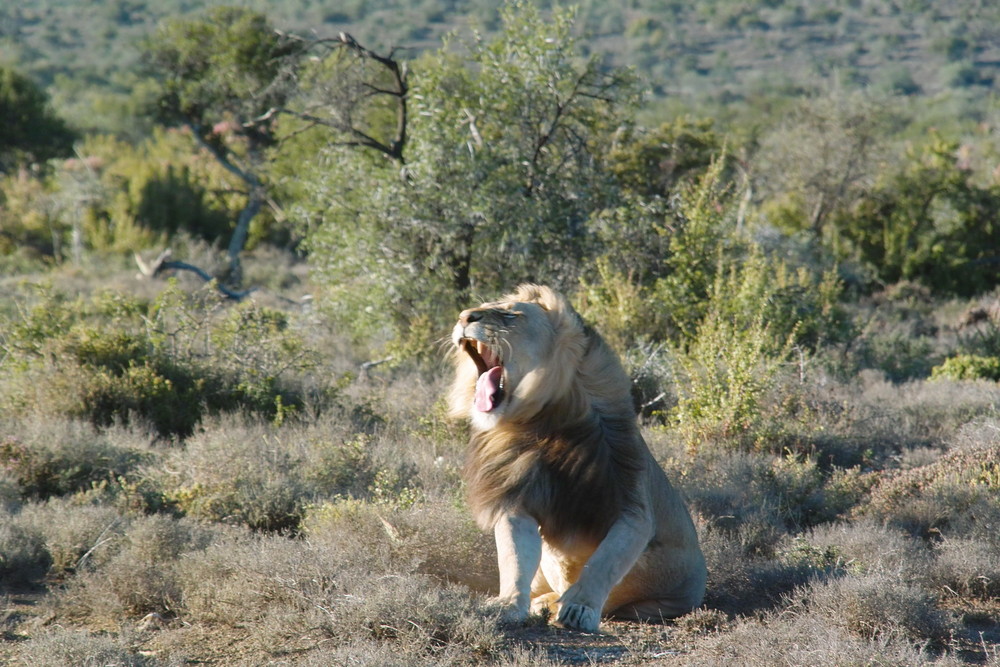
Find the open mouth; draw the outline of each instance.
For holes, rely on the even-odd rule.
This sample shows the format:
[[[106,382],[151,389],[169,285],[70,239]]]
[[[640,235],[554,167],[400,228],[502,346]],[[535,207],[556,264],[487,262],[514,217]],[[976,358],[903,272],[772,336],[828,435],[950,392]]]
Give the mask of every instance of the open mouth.
[[[477,381],[474,402],[476,409],[482,412],[489,412],[502,402],[505,394],[504,389],[504,378],[503,367],[499,355],[483,342],[468,338],[463,338],[460,342],[461,347],[467,352],[476,365],[480,376]]]

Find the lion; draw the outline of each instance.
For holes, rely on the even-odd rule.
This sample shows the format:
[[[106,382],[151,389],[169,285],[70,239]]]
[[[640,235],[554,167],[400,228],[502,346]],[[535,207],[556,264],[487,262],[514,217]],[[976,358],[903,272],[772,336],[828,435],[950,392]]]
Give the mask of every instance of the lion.
[[[588,632],[597,631],[602,616],[655,622],[677,617],[701,605],[708,575],[694,525],[684,502],[650,452],[639,431],[627,374],[605,341],[581,319],[565,297],[548,287],[523,283],[509,296],[461,312],[452,333],[456,374],[449,398],[451,416],[471,422],[470,444],[464,473],[471,508],[479,526],[494,532],[499,566],[499,601],[508,620],[521,621],[548,608],[561,626]]]

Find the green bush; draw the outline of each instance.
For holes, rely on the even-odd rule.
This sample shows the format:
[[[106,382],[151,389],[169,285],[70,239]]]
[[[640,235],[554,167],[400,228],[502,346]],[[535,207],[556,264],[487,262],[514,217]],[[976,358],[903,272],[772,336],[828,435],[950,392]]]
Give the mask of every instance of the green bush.
[[[96,168],[82,170],[78,175],[69,170],[62,178],[67,185],[75,179],[87,184],[91,191],[83,213],[83,237],[88,246],[96,250],[131,251],[154,244],[164,244],[167,238],[181,231],[210,242],[226,239],[234,223],[242,198],[234,193],[222,168],[205,155],[193,150],[193,139],[179,132],[170,132],[160,129],[140,145],[133,145],[105,136],[89,137],[79,149]]]
[[[966,296],[986,291],[998,283],[993,250],[1000,242],[1000,228],[994,223],[1000,210],[1000,188],[996,184],[982,185],[954,158],[959,146],[934,134],[919,151],[912,149],[900,169],[885,172],[868,192],[854,203],[850,210],[837,211],[831,221],[839,231],[843,242],[841,256],[858,260],[870,268],[881,283],[888,284],[904,280],[916,281],[936,292]]]
[[[85,426],[68,423],[64,430],[58,422],[55,428],[43,428],[35,433],[24,436],[7,436],[0,440],[0,465],[14,477],[22,498],[43,499],[91,489],[94,485],[134,475],[139,467],[151,459],[150,453],[115,445]]]
[[[15,353],[7,361],[15,371],[0,386],[0,393],[19,413],[41,410],[85,419],[100,427],[137,420],[163,437],[188,438],[205,416],[224,412],[243,411],[281,422],[292,414],[303,404],[303,394],[284,379],[311,367],[315,358],[282,313],[247,302],[226,309],[210,289],[190,297],[171,285],[150,304],[111,293],[69,303],[57,294],[43,291],[36,296],[37,303],[12,315],[6,347]]]
[[[1000,357],[987,357],[970,354],[962,354],[945,359],[943,363],[931,369],[931,379],[970,380],[981,380],[1000,381]]]
[[[837,337],[844,328],[836,301],[840,286],[831,275],[818,284],[804,271],[790,272],[783,262],[770,259],[757,250],[742,261],[718,270],[707,298],[698,307],[707,310],[702,319],[693,321],[684,328],[693,327],[680,341],[676,353],[678,369],[678,401],[674,415],[686,440],[695,448],[705,441],[731,438],[741,446],[760,446],[776,438],[795,416],[785,412],[797,403],[791,395],[774,397],[778,379],[795,348],[799,350],[799,361],[823,340]],[[786,421],[786,426],[777,428],[779,421]]]

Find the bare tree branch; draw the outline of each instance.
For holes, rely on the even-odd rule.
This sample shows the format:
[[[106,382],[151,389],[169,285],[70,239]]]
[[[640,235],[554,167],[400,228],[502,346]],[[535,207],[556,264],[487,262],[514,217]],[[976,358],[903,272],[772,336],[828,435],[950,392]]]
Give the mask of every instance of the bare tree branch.
[[[342,31],[337,37],[317,39],[306,43],[304,51],[324,46],[333,49],[345,49],[362,59],[369,60],[381,66],[390,77],[391,85],[386,87],[371,81],[361,81],[359,85],[368,92],[359,95],[361,99],[372,96],[385,96],[393,99],[396,107],[396,125],[391,137],[379,139],[357,126],[350,117],[351,100],[340,102],[338,112],[347,117],[346,120],[328,119],[306,111],[300,111],[285,107],[269,110],[264,116],[283,113],[310,123],[310,127],[320,126],[327,127],[352,136],[354,141],[336,142],[335,145],[354,146],[373,149],[400,163],[405,165],[404,152],[408,129],[408,72],[405,64],[396,59],[395,55],[398,49],[394,47],[388,55],[382,55],[365,47],[349,34]],[[305,42],[305,38],[295,37]]]
[[[206,282],[215,282],[216,288],[229,299],[238,301],[258,290],[254,287],[240,291],[234,290],[225,286],[214,277],[199,267],[185,262],[170,259],[173,252],[168,248],[161,252],[151,264],[146,263],[138,252],[134,253],[134,258],[142,276],[148,278],[155,278],[164,271],[173,270],[181,270],[193,272]]]

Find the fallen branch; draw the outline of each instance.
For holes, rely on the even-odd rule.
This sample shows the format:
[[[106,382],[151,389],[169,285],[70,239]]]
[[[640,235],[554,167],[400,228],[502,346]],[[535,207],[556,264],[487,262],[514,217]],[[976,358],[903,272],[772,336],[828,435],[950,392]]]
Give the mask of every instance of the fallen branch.
[[[223,285],[218,279],[199,267],[185,262],[170,259],[173,252],[168,248],[161,252],[159,256],[150,264],[146,263],[138,252],[134,253],[134,257],[140,271],[140,277],[155,278],[161,273],[168,270],[181,270],[193,272],[206,282],[214,282],[217,289],[227,298],[239,301],[258,289],[254,287],[241,291],[234,290]]]
[[[390,356],[383,359],[377,360],[373,360],[365,362],[360,365],[360,369],[362,376],[367,376],[368,371],[380,365],[393,361],[394,357]]]

